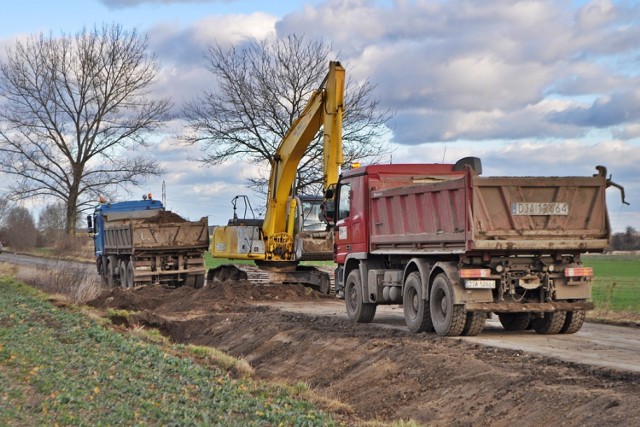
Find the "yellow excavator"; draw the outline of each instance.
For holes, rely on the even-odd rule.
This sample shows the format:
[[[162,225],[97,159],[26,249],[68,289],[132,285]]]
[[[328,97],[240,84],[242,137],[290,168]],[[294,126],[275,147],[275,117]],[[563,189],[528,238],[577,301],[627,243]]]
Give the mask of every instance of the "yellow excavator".
[[[343,162],[342,143],[342,124],[344,105],[345,70],[338,61],[332,61],[329,65],[329,71],[321,85],[312,95],[300,116],[294,121],[272,158],[266,211],[264,219],[246,218],[248,212],[252,212],[246,196],[237,196],[233,201],[234,214],[228,225],[214,227],[211,245],[212,257],[217,258],[253,260],[260,269],[267,271],[271,282],[290,283],[302,283],[326,293],[330,291],[330,279],[328,274],[311,267],[298,265],[301,260],[320,260],[333,259],[333,242],[328,223],[321,224],[319,217],[323,217],[324,202],[322,197],[296,196],[294,189],[298,166],[306,150],[321,128],[323,128],[323,189],[325,195],[330,195],[339,178],[340,168]],[[208,280],[223,280],[228,277],[238,278],[229,272],[230,266],[223,266],[209,271]],[[238,218],[237,205],[240,201],[244,201],[244,218]]]

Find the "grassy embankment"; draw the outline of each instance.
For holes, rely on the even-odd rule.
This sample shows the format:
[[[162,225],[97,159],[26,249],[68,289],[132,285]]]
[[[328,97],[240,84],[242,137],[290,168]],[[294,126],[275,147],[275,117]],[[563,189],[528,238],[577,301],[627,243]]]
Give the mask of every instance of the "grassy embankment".
[[[171,344],[157,332],[139,328],[128,334],[119,333],[111,327],[109,320],[75,307],[57,308],[47,301],[48,296],[18,283],[7,275],[0,278],[0,425],[195,425],[318,425],[333,424],[332,419],[301,398],[309,391],[304,385],[293,387],[270,385],[251,380],[251,368],[231,356],[221,357],[214,349]]]
[[[592,295],[597,309],[589,313],[589,317],[616,320],[633,320],[640,321],[640,255],[599,255],[595,256],[583,256],[583,262],[594,269],[594,278]]]

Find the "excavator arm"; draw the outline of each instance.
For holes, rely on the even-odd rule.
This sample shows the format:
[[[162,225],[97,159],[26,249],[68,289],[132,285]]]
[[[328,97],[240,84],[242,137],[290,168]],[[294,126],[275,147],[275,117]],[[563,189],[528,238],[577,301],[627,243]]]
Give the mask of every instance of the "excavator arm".
[[[267,207],[262,230],[265,243],[265,260],[276,261],[296,261],[294,223],[297,199],[291,197],[292,188],[296,177],[297,170],[306,150],[322,126],[323,130],[323,190],[337,183],[340,166],[343,162],[342,145],[342,120],[344,105],[344,93],[345,71],[339,62],[331,62],[329,72],[319,89],[314,92],[302,113],[294,122],[272,158]]]
[[[264,220],[233,218],[228,225],[215,227],[211,241],[211,253],[214,258],[243,259],[252,260],[262,269],[268,271],[271,283],[303,283],[328,294],[330,290],[330,275],[308,266],[299,266],[298,262],[306,255],[308,259],[327,259],[320,257],[332,256],[333,241],[312,234],[310,239],[303,239],[296,226],[297,211],[299,198],[292,192],[298,168],[306,150],[317,135],[319,130],[323,127],[323,186],[325,191],[336,184],[339,178],[340,166],[343,162],[342,145],[342,123],[344,104],[345,69],[338,62],[331,62],[328,74],[319,89],[314,92],[301,114],[294,122],[271,160],[271,169],[266,212]],[[232,277],[247,276],[251,273],[239,272],[235,266],[224,265],[208,271],[208,280],[228,280]]]

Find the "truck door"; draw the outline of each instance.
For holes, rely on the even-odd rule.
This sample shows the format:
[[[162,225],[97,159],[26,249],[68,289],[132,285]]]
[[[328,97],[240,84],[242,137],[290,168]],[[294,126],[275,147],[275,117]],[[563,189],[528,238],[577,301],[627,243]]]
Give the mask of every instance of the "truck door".
[[[336,228],[337,228],[335,239],[336,245],[336,262],[342,264],[348,255],[367,252],[366,239],[366,221],[364,205],[364,198],[361,190],[362,182],[362,176],[343,181],[338,188],[338,199]]]

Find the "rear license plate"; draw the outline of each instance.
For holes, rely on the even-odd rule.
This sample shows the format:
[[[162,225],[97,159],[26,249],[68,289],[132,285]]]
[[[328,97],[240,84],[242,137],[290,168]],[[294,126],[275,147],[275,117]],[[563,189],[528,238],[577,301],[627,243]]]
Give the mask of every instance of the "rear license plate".
[[[511,211],[512,215],[530,215],[549,216],[554,215],[561,216],[565,216],[569,214],[569,203],[511,203]]]
[[[493,280],[466,280],[465,283],[465,288],[470,289],[491,289],[495,288],[495,281]]]

